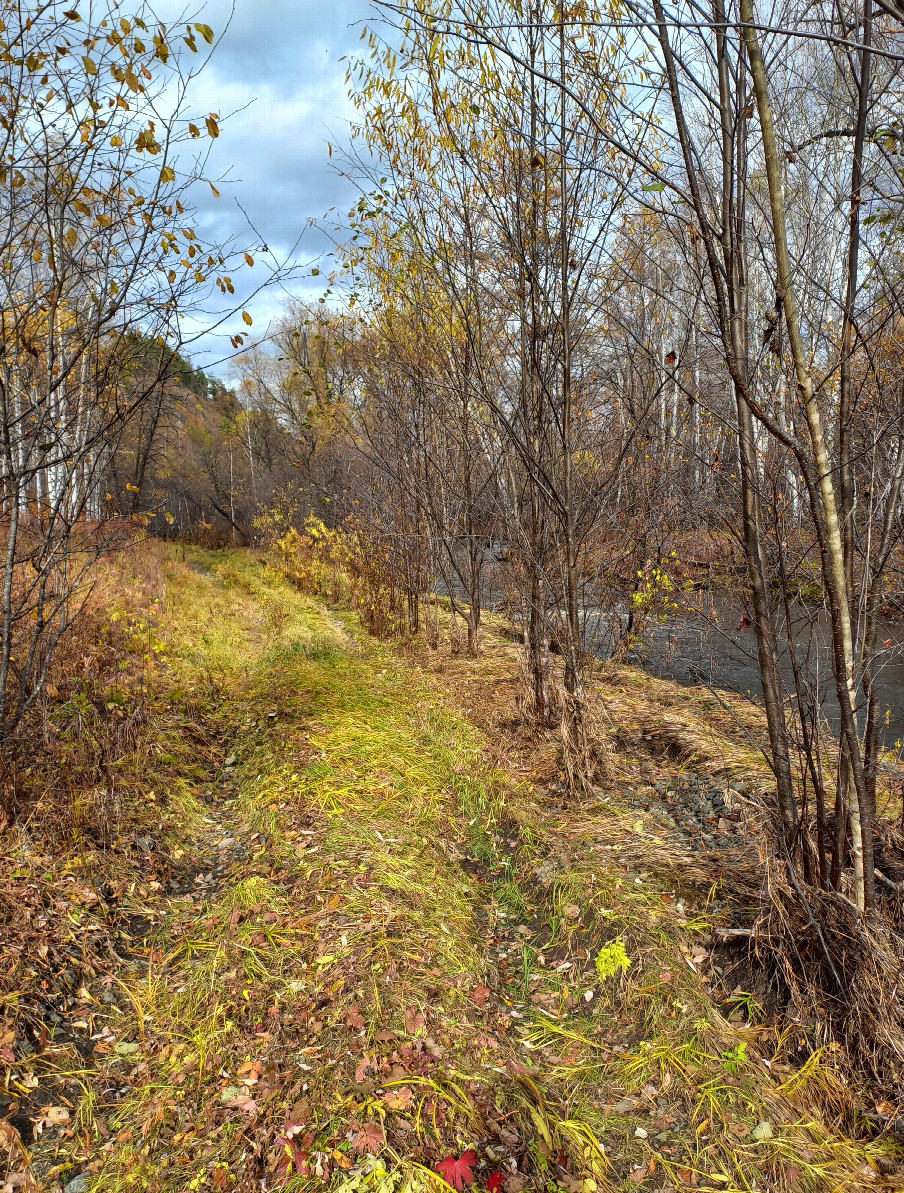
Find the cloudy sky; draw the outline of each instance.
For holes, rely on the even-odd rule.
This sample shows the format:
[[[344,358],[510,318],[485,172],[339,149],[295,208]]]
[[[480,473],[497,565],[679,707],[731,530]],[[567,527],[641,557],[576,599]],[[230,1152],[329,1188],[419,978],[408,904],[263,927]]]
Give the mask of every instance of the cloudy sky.
[[[192,18],[208,23],[218,35],[226,29],[207,67],[194,83],[189,103],[193,113],[217,112],[224,120],[209,161],[208,174],[219,185],[219,200],[205,187],[198,192],[199,224],[219,239],[234,234],[245,246],[266,242],[279,258],[288,254],[300,236],[297,257],[311,265],[330,248],[322,232],[308,227],[311,218],[321,220],[330,209],[347,210],[355,192],[328,157],[327,144],[347,144],[351,108],[346,95],[344,54],[357,47],[363,21],[372,15],[366,0],[235,0],[234,9],[229,0],[211,0]],[[207,367],[229,352],[229,333],[248,329],[234,320],[214,336],[206,335],[189,353],[196,364]],[[275,287],[249,300],[255,333],[262,332],[285,298],[285,291]],[[322,278],[310,278],[310,268],[287,287],[294,293],[322,293]],[[154,10],[171,22],[184,11],[168,0]],[[249,283],[260,279],[263,271],[256,266],[244,272]],[[251,232],[237,204],[242,206],[258,232]],[[226,378],[228,363],[210,369]],[[326,273],[330,261],[318,261]]]

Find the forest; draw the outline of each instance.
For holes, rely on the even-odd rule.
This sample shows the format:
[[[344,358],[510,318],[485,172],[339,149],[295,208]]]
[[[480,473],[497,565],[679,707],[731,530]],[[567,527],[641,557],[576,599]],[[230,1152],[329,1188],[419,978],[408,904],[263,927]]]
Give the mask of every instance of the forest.
[[[85,8],[0,0],[0,547],[0,1190],[4,1193],[178,1193],[196,1189],[355,1193],[568,1193],[900,1189],[904,1183],[904,86],[904,9],[898,0],[577,0],[375,0],[341,63],[352,119],[347,141],[322,145],[349,206],[319,221],[330,251],[300,268],[247,238],[218,238],[198,196],[221,195],[207,163],[230,120],[194,110],[195,80],[216,62],[219,31],[104,0]],[[212,365],[206,347],[213,334],[229,345]],[[257,317],[275,291],[279,314]]]

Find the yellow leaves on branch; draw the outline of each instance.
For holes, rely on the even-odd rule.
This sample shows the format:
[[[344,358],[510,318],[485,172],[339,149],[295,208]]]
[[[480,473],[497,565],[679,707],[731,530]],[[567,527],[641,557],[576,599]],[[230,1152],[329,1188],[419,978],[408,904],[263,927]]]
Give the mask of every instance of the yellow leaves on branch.
[[[242,318],[246,325],[251,326],[253,322],[251,315],[247,311],[243,310],[242,313]]]
[[[135,148],[138,153],[146,151],[153,155],[159,153],[161,148],[155,137],[153,128],[149,127],[140,132],[135,143]]]
[[[218,115],[212,112],[205,120],[207,131],[211,138],[214,139],[219,136]]]

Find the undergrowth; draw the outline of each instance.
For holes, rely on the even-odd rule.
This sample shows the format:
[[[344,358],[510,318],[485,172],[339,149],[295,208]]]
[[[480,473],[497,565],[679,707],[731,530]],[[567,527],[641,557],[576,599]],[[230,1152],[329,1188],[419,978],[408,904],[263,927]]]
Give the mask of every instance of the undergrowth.
[[[21,1116],[9,1146],[12,1186],[114,1191],[373,1189],[377,1193],[447,1188],[435,1165],[473,1150],[476,1187],[587,1193],[614,1188],[820,1191],[888,1187],[896,1161],[890,1144],[854,1139],[831,1050],[814,1050],[798,1065],[749,990],[715,997],[705,961],[730,899],[724,890],[680,892],[664,857],[669,844],[612,789],[574,808],[556,802],[526,766],[515,764],[443,690],[444,679],[362,634],[353,616],[317,605],[244,553],[171,552],[154,631],[162,644],[152,682],[161,726],[174,719],[143,777],[140,813],[156,824],[148,871],[132,862],[131,933],[120,964],[81,972],[57,1025],[39,1021],[11,1040],[7,1090],[33,1082],[47,1092],[30,1134]],[[83,866],[74,852],[67,863],[80,893],[71,915],[89,935],[120,909],[102,888],[91,911],[89,874],[112,865],[97,845]],[[488,662],[468,662],[468,700],[474,707],[508,657],[501,646]]]

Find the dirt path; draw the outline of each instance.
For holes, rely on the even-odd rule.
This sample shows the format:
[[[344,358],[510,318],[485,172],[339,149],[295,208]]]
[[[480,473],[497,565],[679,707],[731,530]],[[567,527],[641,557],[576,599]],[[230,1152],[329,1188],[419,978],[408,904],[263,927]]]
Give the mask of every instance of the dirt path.
[[[490,740],[443,696],[435,678],[283,585],[249,557],[194,559],[211,574],[175,566],[169,604],[169,698],[197,734],[169,765],[169,791],[155,778],[157,831],[148,833],[146,875],[126,898],[131,928],[129,960],[66,995],[69,1031],[82,1039],[78,1065],[51,1061],[54,1027],[30,1067],[59,1121],[46,1111],[23,1180],[68,1193],[210,1189],[449,1189],[435,1167],[451,1156],[464,1186],[588,1193],[614,1187],[820,1190],[887,1186],[887,1145],[853,1143],[820,1120],[817,1104],[833,1072],[817,1053],[803,1077],[793,1069],[748,992],[710,994],[723,976],[709,970],[712,933],[724,911],[676,888],[668,843],[638,809],[634,793],[613,789],[579,810],[565,806],[520,763],[515,745]]]

